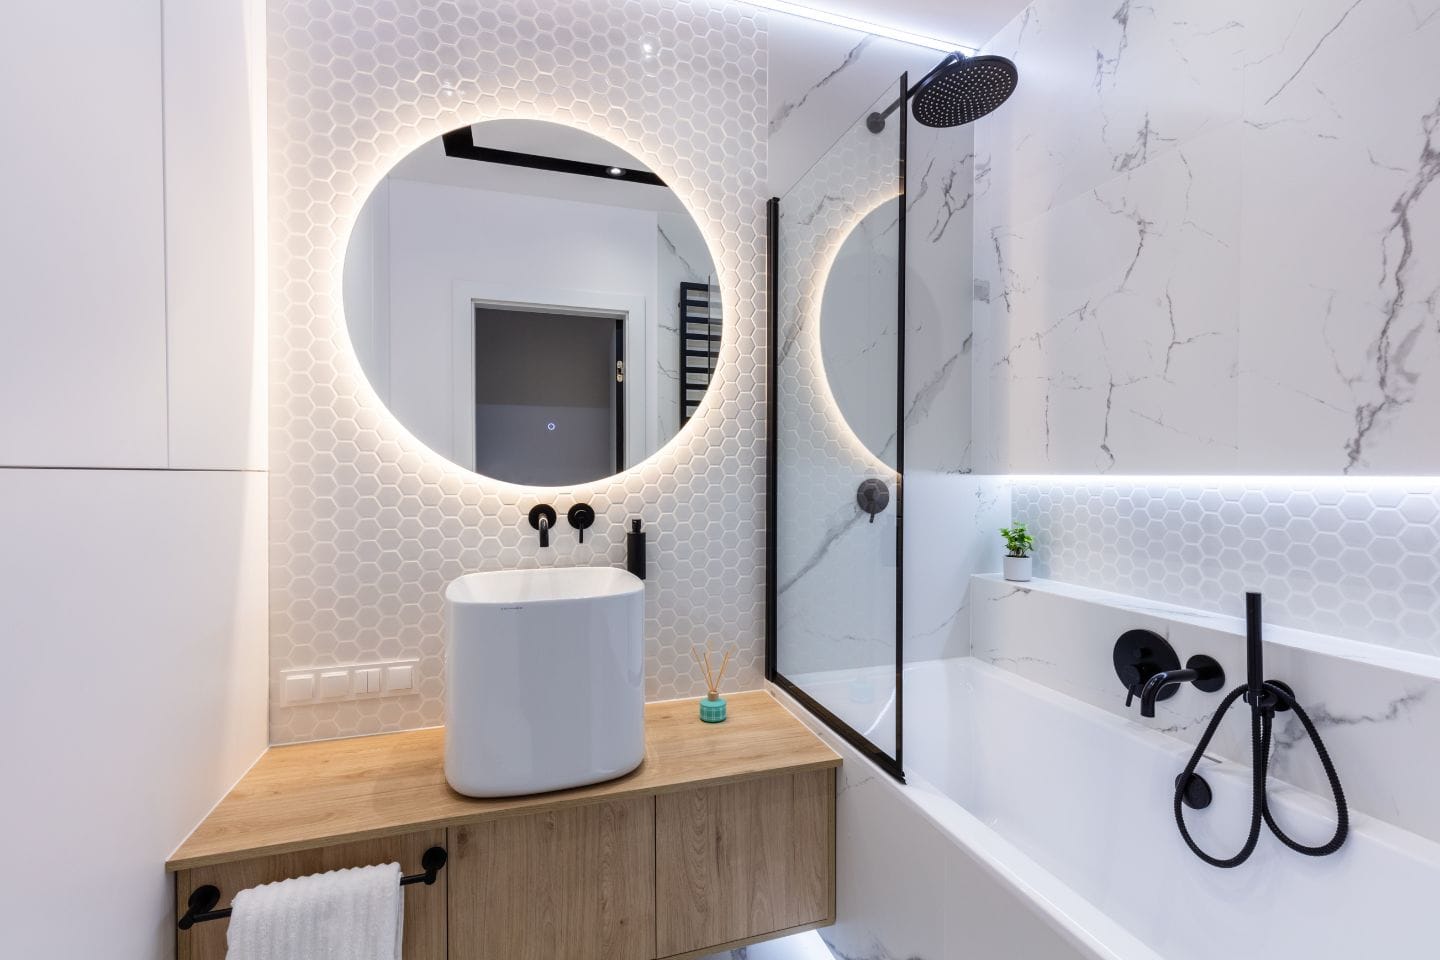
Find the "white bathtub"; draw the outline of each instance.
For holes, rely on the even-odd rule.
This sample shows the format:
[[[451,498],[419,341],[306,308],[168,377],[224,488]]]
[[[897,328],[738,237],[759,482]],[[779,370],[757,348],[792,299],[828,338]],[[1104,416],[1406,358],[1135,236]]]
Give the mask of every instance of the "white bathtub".
[[[1350,840],[1336,856],[1317,859],[1293,853],[1265,832],[1253,857],[1238,869],[1222,870],[1205,865],[1186,849],[1172,820],[1172,783],[1190,753],[1185,744],[979,661],[967,658],[915,664],[905,670],[905,762],[909,785],[898,786],[846,748],[847,783],[870,790],[863,814],[853,808],[863,790],[841,793],[841,915],[836,934],[847,954],[1019,960],[1052,960],[1060,955],[1118,960],[1290,960],[1440,956],[1440,844],[1353,812]],[[866,846],[865,834],[881,822],[900,822],[917,812],[965,857],[942,871],[941,889],[920,881],[892,900],[908,917],[894,921],[876,912],[874,875],[885,872],[885,844]],[[1207,811],[1185,811],[1192,833],[1203,848],[1227,857],[1245,840],[1250,810],[1248,766],[1206,761],[1199,768],[1216,793]],[[1299,841],[1316,843],[1331,835],[1329,801],[1272,784],[1272,811]],[[971,911],[921,946],[892,946],[930,911],[955,912],[988,881],[1031,912],[997,907]],[[863,686],[848,676],[824,693],[831,704]],[[922,875],[925,868],[897,856],[889,876]],[[926,859],[926,843],[916,842],[909,860]],[[1238,707],[1227,722],[1249,723]],[[857,777],[858,765],[876,776]]]

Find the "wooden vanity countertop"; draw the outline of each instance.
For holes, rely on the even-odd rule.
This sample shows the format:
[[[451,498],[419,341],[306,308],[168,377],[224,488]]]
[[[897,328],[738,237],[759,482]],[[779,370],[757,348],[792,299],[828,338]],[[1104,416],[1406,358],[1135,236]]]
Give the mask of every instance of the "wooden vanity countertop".
[[[764,690],[728,695],[728,720],[715,725],[698,721],[696,699],[653,702],[646,706],[646,755],[640,768],[621,778],[585,787],[527,796],[479,800],[463,796],[449,788],[443,773],[443,728],[271,747],[166,862],[170,871],[395,835],[592,802],[655,794],[777,774],[838,767],[841,758]]]

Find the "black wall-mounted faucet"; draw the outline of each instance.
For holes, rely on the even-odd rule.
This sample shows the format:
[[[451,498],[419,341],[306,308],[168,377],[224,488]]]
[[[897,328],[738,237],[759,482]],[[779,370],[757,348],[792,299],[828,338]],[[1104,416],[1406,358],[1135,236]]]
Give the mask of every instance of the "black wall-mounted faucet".
[[[1184,668],[1161,671],[1150,676],[1144,683],[1140,692],[1140,712],[1142,717],[1151,718],[1155,716],[1155,701],[1166,688],[1188,682],[1205,692],[1217,692],[1225,686],[1224,670],[1217,661],[1203,654],[1190,657]]]
[[[873,524],[876,515],[884,511],[888,505],[890,498],[889,488],[884,481],[876,478],[867,478],[860,483],[857,489],[856,500],[861,511],[869,515],[869,522]]]
[[[568,523],[578,531],[579,542],[583,544],[585,531],[595,522],[595,510],[587,504],[581,503],[576,503],[569,510],[567,514]]]
[[[1223,688],[1225,681],[1223,669],[1217,661],[1206,655],[1191,656],[1182,669],[1178,656],[1167,640],[1150,630],[1134,629],[1123,634],[1117,640],[1112,653],[1116,674],[1127,689],[1126,707],[1130,706],[1137,695],[1141,701],[1140,710],[1142,717],[1151,718],[1155,717],[1155,702],[1173,697],[1182,683],[1189,682],[1204,692],[1216,692]]]
[[[532,527],[539,531],[539,546],[547,549],[550,545],[549,531],[554,527],[557,517],[555,510],[549,504],[538,504],[529,511],[529,522]]]

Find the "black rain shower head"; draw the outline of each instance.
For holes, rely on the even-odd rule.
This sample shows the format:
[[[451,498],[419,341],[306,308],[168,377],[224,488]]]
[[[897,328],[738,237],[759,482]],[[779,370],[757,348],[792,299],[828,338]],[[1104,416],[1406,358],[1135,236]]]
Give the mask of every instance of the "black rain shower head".
[[[911,88],[905,96],[912,101],[912,114],[924,126],[944,128],[966,124],[990,113],[1006,101],[1018,84],[1018,73],[1014,64],[1004,57],[989,55],[967,57],[957,52],[951,54]],[[886,118],[901,104],[898,100],[883,112],[872,113],[867,119],[867,127],[873,134],[884,130]]]

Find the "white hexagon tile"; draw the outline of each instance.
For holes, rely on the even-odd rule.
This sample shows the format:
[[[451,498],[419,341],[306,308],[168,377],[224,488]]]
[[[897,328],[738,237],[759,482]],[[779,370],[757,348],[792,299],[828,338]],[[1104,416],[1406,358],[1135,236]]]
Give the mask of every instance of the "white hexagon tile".
[[[1058,478],[1017,481],[1011,490],[1013,517],[1030,525],[1036,538],[1036,575],[1087,586],[1241,616],[1246,589],[1264,592],[1267,622],[1433,655],[1440,653],[1440,492],[1433,480],[1255,479],[1176,481],[1107,479],[1090,482]]]
[[[762,25],[748,8],[694,0],[465,0],[420,4],[398,0],[271,0],[268,21],[269,144],[271,199],[271,736],[275,743],[435,725],[443,720],[443,585],[467,571],[548,564],[623,563],[626,521],[642,516],[651,537],[647,606],[647,694],[654,699],[699,694],[704,687],[688,653],[691,643],[737,643],[735,687],[758,686],[763,664],[764,199],[766,188],[766,42]],[[578,498],[593,504],[599,517],[584,545],[562,536],[542,560],[523,514],[538,496],[467,472],[426,449],[396,422],[371,391],[348,343],[340,307],[341,267],[350,226],[374,184],[408,151],[450,129],[486,119],[525,117],[569,123],[616,142],[658,172],[687,204],[713,250],[727,316],[718,381],[689,427],[652,459],[619,477],[543,496],[562,512]],[[405,657],[419,658],[417,694],[404,698],[286,707],[275,679],[283,669]],[[650,67],[637,53],[645,40],[659,41],[659,61]]]

